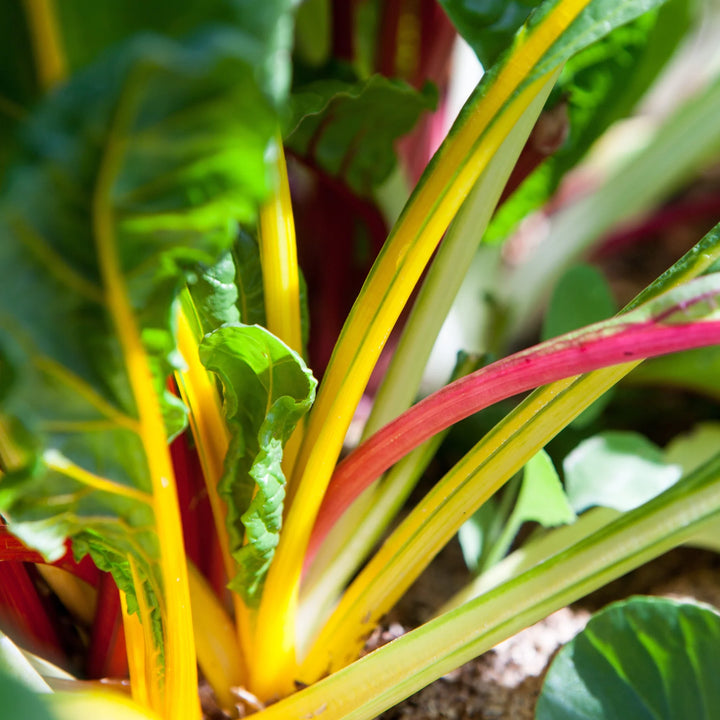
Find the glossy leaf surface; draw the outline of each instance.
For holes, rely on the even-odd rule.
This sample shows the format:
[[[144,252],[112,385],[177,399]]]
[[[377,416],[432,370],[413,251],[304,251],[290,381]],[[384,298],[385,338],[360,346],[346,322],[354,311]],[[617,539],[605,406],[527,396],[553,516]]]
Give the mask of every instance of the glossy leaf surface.
[[[536,710],[536,720],[619,720],[632,717],[641,720],[671,720],[682,717],[711,720],[720,714],[720,691],[713,670],[720,660],[720,618],[715,610],[709,607],[662,598],[639,597],[614,604],[594,616],[583,631],[560,651],[550,667]]]

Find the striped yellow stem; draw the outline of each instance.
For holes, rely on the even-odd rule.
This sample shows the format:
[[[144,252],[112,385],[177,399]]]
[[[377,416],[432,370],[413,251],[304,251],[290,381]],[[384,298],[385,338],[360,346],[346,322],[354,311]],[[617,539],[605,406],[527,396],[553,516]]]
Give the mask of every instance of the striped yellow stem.
[[[276,189],[271,198],[260,208],[259,237],[267,328],[296,352],[303,355],[300,302],[300,290],[295,229],[287,170],[282,141],[279,136],[274,143],[275,156],[274,169]],[[304,422],[300,422],[284,448],[283,469],[289,486],[293,468],[302,440]],[[288,486],[289,496],[292,489]]]
[[[189,422],[197,450],[211,507],[226,576],[228,580],[233,578],[238,570],[231,554],[226,524],[227,506],[216,489],[224,471],[224,461],[229,445],[229,433],[222,414],[220,398],[214,380],[200,362],[198,349],[200,329],[194,330],[186,310],[178,315],[178,346],[186,364],[186,369],[175,373],[181,396],[189,410]],[[232,592],[233,605],[237,624],[235,632],[243,650],[238,669],[240,676],[247,675],[247,664],[245,660],[249,651],[249,630],[242,631],[243,620],[247,614],[240,597]]]
[[[190,562],[188,570],[193,611],[193,623],[197,647],[198,662],[204,676],[215,692],[218,702],[223,709],[231,711],[236,701],[229,689],[242,685],[242,659],[239,645],[235,638],[235,626],[202,574]]]
[[[64,78],[66,74],[66,64],[62,47],[62,43],[55,16],[54,0],[23,0],[36,64],[36,70],[40,86],[47,91]]]
[[[132,105],[126,101],[119,108],[109,133],[107,148],[101,163],[92,200],[93,228],[99,265],[105,291],[106,303],[122,349],[133,397],[136,403],[141,440],[150,478],[159,551],[164,600],[163,622],[165,659],[164,681],[158,671],[153,681],[162,685],[162,707],[152,707],[160,714],[175,720],[200,720],[200,710],[197,692],[197,670],[186,562],[176,485],[162,416],[154,386],[151,371],[125,285],[115,233],[115,217],[111,201],[113,184],[124,155],[124,129],[131,119]],[[147,639],[152,635],[151,627],[144,627]]]
[[[264,698],[293,691],[290,683],[295,663],[295,617],[303,559],[312,527],[348,427],[371,372],[391,330],[439,240],[476,181],[515,122],[548,80],[545,76],[522,88],[531,70],[591,0],[563,0],[545,17],[544,22],[519,40],[511,61],[506,63],[472,113],[467,112],[434,159],[431,171],[416,189],[369,276],[343,330],[313,409],[295,470],[297,490],[267,581],[258,614],[256,655],[259,672],[252,682],[255,693]]]

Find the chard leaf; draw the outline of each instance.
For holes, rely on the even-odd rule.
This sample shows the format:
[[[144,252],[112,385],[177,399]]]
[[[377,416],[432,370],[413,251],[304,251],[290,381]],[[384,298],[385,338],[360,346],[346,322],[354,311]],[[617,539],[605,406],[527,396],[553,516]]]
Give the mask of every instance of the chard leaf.
[[[291,116],[284,133],[287,147],[309,162],[331,175],[341,178],[357,193],[366,194],[388,177],[396,163],[394,144],[396,140],[411,130],[422,112],[435,108],[437,93],[429,84],[419,92],[403,82],[392,80],[376,75],[365,81],[350,83],[334,80],[318,81],[307,85],[294,92],[291,98]]]
[[[639,17],[632,22],[618,28],[568,61],[558,84],[558,92],[567,98],[570,132],[565,144],[539,167],[498,211],[485,237],[486,242],[504,240],[520,219],[543,204],[554,192],[563,176],[582,158],[595,140],[615,121],[628,115],[656,78],[686,33],[694,13],[694,4],[689,0],[670,0],[666,4]]]
[[[163,542],[157,521],[164,511],[155,493],[173,479],[152,470],[167,452],[163,428],[149,440],[143,413],[155,417],[155,399],[164,406],[170,433],[178,428],[178,403],[165,394],[165,379],[176,362],[172,320],[176,295],[201,263],[212,266],[235,238],[235,219],[251,220],[267,192],[264,153],[276,127],[276,116],[254,81],[255,71],[235,48],[235,36],[220,30],[183,45],[149,35],[130,43],[80,74],[46,100],[25,130],[23,163],[15,169],[2,200],[0,220],[0,415],[2,460],[7,472],[0,481],[0,510],[17,536],[52,560],[64,554],[64,539],[72,536],[77,556],[90,552],[99,568],[110,570],[127,597],[129,611],[146,608],[157,647],[162,648],[160,614],[163,604]],[[143,368],[143,388],[136,382],[138,361]]]
[[[221,24],[232,27],[235,32],[235,49],[255,68],[260,85],[267,94],[278,101],[288,90],[290,72],[289,50],[292,40],[294,7],[297,0],[267,0],[260,6],[253,0],[204,0],[200,4],[195,0],[176,0],[170,10],[165,4],[138,0],[105,0],[101,3],[90,0],[63,0],[55,5],[59,29],[70,68],[77,69],[94,61],[109,47],[139,33],[151,32],[179,38],[196,31],[198,27]]]
[[[281,466],[284,446],[301,417],[308,411],[314,399],[316,382],[300,356],[261,326],[225,325],[205,337],[200,346],[200,357],[206,368],[218,374],[223,384],[225,414],[232,433],[231,445],[226,460],[225,473],[217,489],[229,505],[227,521],[233,555],[239,566],[238,574],[231,582],[231,587],[241,594],[249,607],[255,607],[259,601],[265,577],[278,541],[285,493],[285,479]]]
[[[565,458],[563,465],[567,493],[573,508],[578,513],[594,506],[610,507],[622,511],[633,509],[659,494],[679,480],[683,473],[681,465],[667,462],[661,449],[638,433],[610,431],[597,435],[582,442]]]
[[[594,616],[583,630],[559,652],[550,667],[536,709],[536,720],[621,720],[625,718],[651,719],[684,717],[710,720],[720,714],[720,694],[714,670],[720,660],[720,617],[715,609],[690,602],[662,598],[636,597],[610,606]]]
[[[479,0],[439,0],[442,6],[451,21],[465,41],[469,44],[485,69],[490,67],[508,46],[516,32],[524,23],[533,9],[542,3],[538,0]]]

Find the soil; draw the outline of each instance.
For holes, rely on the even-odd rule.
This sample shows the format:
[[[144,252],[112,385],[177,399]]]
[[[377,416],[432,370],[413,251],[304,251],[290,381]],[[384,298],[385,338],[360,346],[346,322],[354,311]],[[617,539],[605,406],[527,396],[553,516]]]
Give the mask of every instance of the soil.
[[[710,552],[687,548],[678,548],[603,588],[570,607],[564,608],[502,643],[483,655],[433,683],[380,716],[377,720],[532,720],[546,670],[558,649],[584,627],[591,614],[613,601],[639,594],[651,594],[679,598],[691,598],[720,607],[720,556]],[[438,558],[412,588],[388,619],[384,639],[389,639],[430,618],[433,609],[462,584],[462,560],[457,547],[450,545]]]

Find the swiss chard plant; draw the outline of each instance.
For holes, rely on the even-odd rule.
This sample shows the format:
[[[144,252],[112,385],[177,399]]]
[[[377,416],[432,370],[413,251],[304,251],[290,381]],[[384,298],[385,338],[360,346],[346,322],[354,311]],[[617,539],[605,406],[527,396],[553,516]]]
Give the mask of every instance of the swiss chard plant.
[[[200,684],[227,715],[255,712],[258,718],[370,718],[522,628],[670,548],[709,535],[720,511],[720,455],[696,467],[660,463],[663,472],[618,470],[621,502],[611,503],[582,473],[594,464],[624,468],[645,455],[643,441],[596,436],[626,452],[615,464],[587,438],[566,460],[563,486],[544,447],[566,427],[603,411],[595,402],[648,359],[680,352],[673,365],[648,365],[650,381],[677,381],[710,393],[720,334],[720,226],[713,229],[612,318],[613,307],[548,316],[544,341],[510,352],[570,263],[631,214],[650,211],[720,150],[720,84],[710,81],[659,126],[644,147],[599,180],[592,192],[562,206],[548,219],[550,234],[524,262],[498,266],[510,229],[548,200],[598,137],[639,102],[692,25],[693,7],[680,0],[551,0],[509,3],[415,2],[177,1],[170,15],[163,3],[28,0],[0,6],[3,61],[0,65],[0,611],[0,696],[28,717],[201,718]],[[478,577],[432,621],[362,658],[364,640],[457,531]],[[485,234],[479,256],[487,266],[486,349],[499,359],[461,356],[449,384],[415,403],[428,355]],[[524,398],[486,429],[399,523],[394,522],[452,425],[517,395]],[[423,158],[446,101],[446,60],[455,32],[451,20],[487,69],[422,174]],[[373,403],[360,440],[342,447],[359,406]],[[580,296],[554,294],[559,308],[586,307],[592,280],[580,282]],[[527,520],[546,527],[508,556]],[[405,198],[397,166],[420,176]],[[385,226],[399,195],[405,203],[388,232]],[[353,301],[346,296],[377,254]]]

